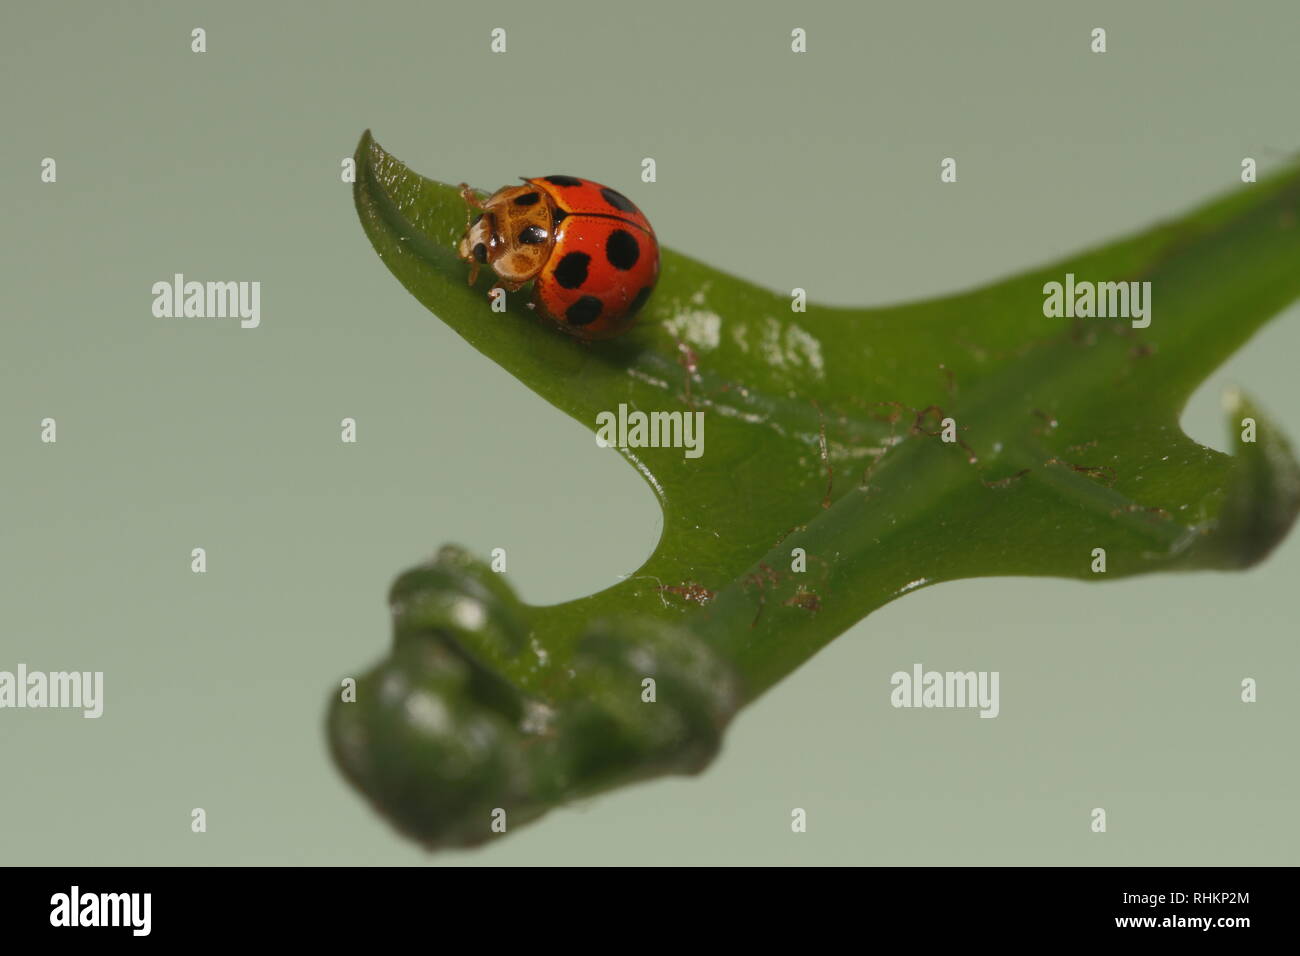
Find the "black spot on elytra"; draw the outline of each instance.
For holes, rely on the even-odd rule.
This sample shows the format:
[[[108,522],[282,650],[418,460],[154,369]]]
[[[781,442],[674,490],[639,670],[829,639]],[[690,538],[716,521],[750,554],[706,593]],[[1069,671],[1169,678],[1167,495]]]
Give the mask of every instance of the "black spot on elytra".
[[[514,205],[525,207],[535,205],[540,199],[540,194],[536,191],[524,194],[517,197],[513,200]]]
[[[653,290],[653,286],[651,285],[642,288],[636,295],[629,306],[626,314],[628,318],[635,316],[645,304]]]
[[[605,246],[606,257],[615,268],[625,271],[631,269],[639,259],[640,249],[637,241],[627,230],[617,229],[610,233]]]
[[[473,249],[473,256],[481,263],[486,263],[487,259],[487,248],[485,244],[481,242],[475,245]]]
[[[588,276],[588,268],[591,258],[588,254],[579,252],[570,252],[561,259],[553,273],[556,279],[563,288],[570,289],[577,289],[585,282]]]
[[[556,206],[553,210],[552,217],[552,225],[553,231],[558,228],[559,224],[570,214]]]
[[[625,212],[634,213],[638,211],[635,205],[622,194],[612,189],[606,187],[601,189],[601,193],[607,203],[615,208]]]
[[[590,324],[598,318],[602,307],[601,301],[593,296],[585,295],[580,298],[567,309],[565,315],[567,321],[572,325],[583,326]]]
[[[545,177],[545,181],[557,186],[566,187],[571,187],[583,185],[583,180],[575,177],[563,175],[554,175]]]
[[[544,230],[534,225],[530,225],[521,231],[518,238],[520,243],[531,245],[541,244],[546,241],[547,235]]]

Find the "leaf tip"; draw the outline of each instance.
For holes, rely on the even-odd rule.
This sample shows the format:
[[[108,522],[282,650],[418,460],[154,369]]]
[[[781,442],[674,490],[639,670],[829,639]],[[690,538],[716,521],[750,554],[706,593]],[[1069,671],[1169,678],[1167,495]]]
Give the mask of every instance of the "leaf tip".
[[[1216,526],[1199,546],[1197,564],[1207,563],[1217,567],[1247,568],[1265,559],[1290,531],[1300,510],[1300,466],[1285,435],[1240,389],[1230,388],[1222,395],[1222,404],[1230,431],[1235,434],[1234,466]]]

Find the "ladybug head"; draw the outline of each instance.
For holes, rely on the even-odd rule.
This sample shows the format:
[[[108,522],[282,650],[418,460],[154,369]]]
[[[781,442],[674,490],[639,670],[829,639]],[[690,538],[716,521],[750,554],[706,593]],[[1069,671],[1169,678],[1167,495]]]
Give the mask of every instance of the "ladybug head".
[[[503,188],[488,199],[481,214],[471,224],[460,244],[459,251],[461,258],[490,266],[503,280],[522,283],[531,280],[542,270],[554,245],[550,197],[530,186]]]

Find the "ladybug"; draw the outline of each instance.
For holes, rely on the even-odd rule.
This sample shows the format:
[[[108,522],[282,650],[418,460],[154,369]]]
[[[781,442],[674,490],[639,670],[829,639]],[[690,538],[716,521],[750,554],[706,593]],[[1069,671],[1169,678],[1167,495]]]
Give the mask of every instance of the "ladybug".
[[[499,280],[497,284],[512,292],[533,280],[532,306],[567,333],[583,340],[609,339],[628,330],[652,292],[659,274],[659,250],[654,230],[640,210],[621,193],[593,181],[561,174],[537,178],[520,177],[526,185],[503,187],[481,202],[465,183],[460,192],[470,208],[482,210],[469,224],[458,248],[460,258],[470,263],[469,284],[476,282],[480,265],[489,265]]]

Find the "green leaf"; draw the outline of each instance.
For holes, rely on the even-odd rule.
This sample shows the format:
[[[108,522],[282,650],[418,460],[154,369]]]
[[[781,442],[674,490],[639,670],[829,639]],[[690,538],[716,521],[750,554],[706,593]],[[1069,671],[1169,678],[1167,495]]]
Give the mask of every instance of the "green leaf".
[[[504,809],[511,829],[568,799],[658,774],[699,772],[715,754],[730,717],[850,626],[895,597],[937,582],[994,575],[1045,575],[1100,580],[1161,570],[1245,567],[1260,560],[1287,533],[1300,506],[1300,468],[1278,430],[1243,398],[1231,397],[1227,425],[1239,439],[1244,417],[1256,420],[1257,438],[1228,456],[1200,446],[1179,431],[1179,412],[1196,385],[1268,319],[1300,295],[1299,170],[1236,191],[1178,221],[968,293],[888,308],[792,310],[790,296],[772,293],[664,248],[660,283],[636,328],[620,339],[587,345],[555,332],[512,295],[506,315],[489,311],[486,277],[471,289],[454,251],[467,217],[458,189],[415,175],[366,135],[358,145],[355,202],[363,227],[380,257],[407,289],[473,346],[594,432],[598,414],[619,409],[704,414],[704,454],[688,459],[681,448],[620,448],[658,496],[664,512],[663,538],[644,568],[615,587],[559,606],[529,607],[482,562],[452,547],[397,579],[390,596],[395,633],[392,653],[359,681],[357,701],[331,705],[329,735],[340,767],[395,825],[429,846],[474,845],[492,836],[493,810]],[[1079,280],[1151,282],[1152,321],[1140,330],[1125,319],[1045,317],[1044,285],[1069,273]],[[944,441],[941,423],[953,418],[958,442]],[[795,547],[806,553],[806,571],[791,570]],[[641,700],[644,679],[655,680],[655,702]],[[1095,548],[1105,550],[1105,573],[1094,572]]]

